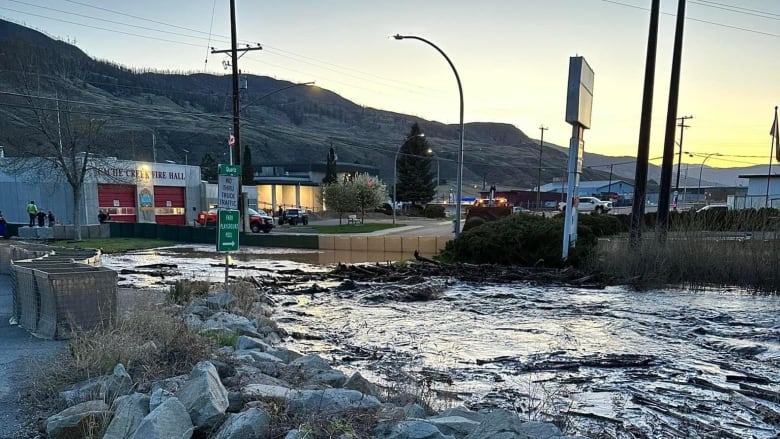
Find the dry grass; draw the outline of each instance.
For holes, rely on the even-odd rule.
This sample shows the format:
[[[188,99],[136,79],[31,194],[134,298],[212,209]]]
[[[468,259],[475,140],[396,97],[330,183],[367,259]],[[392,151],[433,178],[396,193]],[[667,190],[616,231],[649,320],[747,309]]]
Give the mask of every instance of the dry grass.
[[[150,308],[133,312],[123,316],[114,326],[75,333],[69,342],[67,352],[50,364],[41,365],[35,372],[33,383],[35,399],[44,407],[57,405],[57,392],[61,387],[101,375],[110,374],[117,363],[123,364],[137,386],[154,380],[186,373],[199,361],[207,357],[214,346],[213,341],[189,330],[181,315],[172,315],[172,311],[158,308]]]
[[[660,243],[653,234],[649,234],[636,246],[631,246],[627,239],[600,243],[589,262],[590,268],[608,275],[618,281],[643,289],[675,284],[695,288],[710,286],[727,286],[743,288],[754,292],[775,293],[780,292],[780,273],[777,268],[780,264],[780,241],[774,240],[774,232],[753,232],[749,239],[744,239],[744,234],[738,235],[727,232],[681,231],[669,233],[665,244]]]

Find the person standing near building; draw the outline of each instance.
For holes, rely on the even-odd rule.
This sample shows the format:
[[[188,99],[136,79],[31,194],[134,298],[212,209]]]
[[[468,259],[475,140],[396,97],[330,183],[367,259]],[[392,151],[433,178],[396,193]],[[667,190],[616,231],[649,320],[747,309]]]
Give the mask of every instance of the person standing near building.
[[[46,214],[43,210],[39,210],[36,215],[37,217],[37,223],[38,227],[43,227],[45,226]]]
[[[34,227],[35,225],[37,212],[38,212],[37,206],[36,206],[34,201],[30,201],[30,203],[28,204],[26,209],[28,213],[29,217],[29,227]]]
[[[0,211],[0,237],[5,237],[5,233],[6,227],[7,222],[2,213],[2,211]]]
[[[52,211],[49,210],[48,213],[48,226],[50,227],[52,227],[56,224],[56,220],[55,216]]]

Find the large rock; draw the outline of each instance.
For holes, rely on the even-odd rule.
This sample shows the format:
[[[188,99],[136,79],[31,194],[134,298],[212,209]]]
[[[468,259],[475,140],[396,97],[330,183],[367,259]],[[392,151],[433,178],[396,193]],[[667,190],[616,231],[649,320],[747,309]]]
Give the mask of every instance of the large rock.
[[[443,434],[451,435],[459,439],[464,438],[476,430],[480,424],[479,422],[458,416],[450,416],[446,417],[429,418],[427,421],[438,428]]]
[[[416,403],[409,403],[402,408],[407,418],[425,418],[426,414],[426,411],[423,407]]]
[[[304,390],[290,395],[287,399],[287,413],[293,416],[299,415],[302,416],[319,414],[330,415],[338,414],[355,410],[367,410],[378,409],[381,404],[379,400],[373,396],[369,396],[353,390],[345,389],[326,389],[322,390]]]
[[[257,349],[264,352],[270,349],[270,346],[261,339],[242,335],[238,337],[237,344],[236,346],[238,350]]]
[[[110,407],[102,400],[94,400],[77,404],[62,411],[50,417],[46,421],[46,433],[50,439],[79,439],[85,437],[85,432],[89,431],[89,426],[94,423],[100,423],[102,419],[106,418],[110,416]]]
[[[237,300],[235,296],[228,292],[222,292],[208,297],[206,300],[206,306],[211,309],[218,310],[225,310],[229,309],[232,304]]]
[[[66,402],[66,405],[71,406],[82,402],[101,399],[109,403],[118,397],[130,393],[133,387],[133,383],[131,378],[122,364],[117,364],[114,369],[112,375],[100,376],[68,386],[59,392],[60,397]]]
[[[187,380],[177,394],[178,398],[184,406],[189,414],[195,427],[199,430],[208,430],[218,425],[222,420],[229,405],[228,395],[227,391],[220,381],[216,368],[209,362],[205,361],[199,363],[193,368]]]
[[[283,362],[288,364],[293,361],[297,359],[302,357],[303,355],[295,351],[284,348],[278,347],[267,350],[267,354],[268,353],[275,356],[283,361]]]
[[[523,423],[517,414],[503,409],[498,409],[488,414],[476,429],[465,438],[468,439],[541,439],[556,438],[561,435],[560,431],[551,424],[543,424],[548,425],[553,428],[543,428],[539,425],[544,423]]]
[[[379,391],[377,386],[366,379],[358,372],[355,372],[345,383],[343,387],[349,389],[355,390],[367,395],[378,397],[379,395]]]
[[[114,415],[104,434],[103,439],[129,439],[137,429],[145,416],[149,414],[150,398],[143,394],[135,393],[131,395],[121,396],[114,401]]]
[[[419,420],[410,420],[379,427],[375,432],[376,439],[453,439],[453,436],[444,435],[437,427],[425,421]]]
[[[168,399],[144,418],[131,439],[191,439],[194,429],[186,409],[177,398],[173,397]]]
[[[329,364],[319,356],[313,354],[301,357],[291,361],[285,369],[284,378],[290,382],[311,386],[325,385],[331,387],[342,387],[347,379],[346,375],[342,372],[331,368]]]
[[[201,328],[205,330],[221,329],[225,329],[240,333],[247,332],[256,333],[256,327],[250,320],[245,317],[225,312],[217,312],[208,318],[203,324]]]
[[[244,350],[236,350],[233,355],[240,362],[245,363],[252,364],[256,362],[260,362],[283,363],[281,359],[269,353],[256,349],[248,349]]]
[[[480,423],[484,420],[487,414],[482,412],[476,412],[462,406],[458,406],[446,410],[429,418],[437,418],[450,417],[455,416],[464,418]]]
[[[283,403],[289,399],[298,396],[300,391],[283,386],[260,384],[251,384],[241,388],[241,396],[244,401],[254,401],[277,402]]]
[[[269,431],[270,417],[266,411],[255,408],[251,408],[241,413],[231,415],[220,428],[213,439],[238,439],[261,438],[266,437]]]
[[[115,400],[119,396],[127,395],[133,388],[133,382],[130,376],[125,369],[125,367],[120,363],[115,366],[112,374],[105,377],[101,384],[101,392],[104,399],[108,402]]]

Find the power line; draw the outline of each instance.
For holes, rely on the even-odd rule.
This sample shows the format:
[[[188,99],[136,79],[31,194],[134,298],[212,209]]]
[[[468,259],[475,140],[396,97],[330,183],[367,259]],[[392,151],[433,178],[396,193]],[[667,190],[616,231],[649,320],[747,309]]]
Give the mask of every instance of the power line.
[[[780,34],[776,34],[738,26],[721,23],[702,19],[699,19],[688,16],[686,20],[694,21],[713,25],[757,34],[779,38],[780,38]],[[647,11],[650,9],[642,6],[625,3],[615,0],[600,0],[603,2],[622,6]],[[661,14],[669,16],[675,16],[675,14],[663,12]]]
[[[774,16],[780,17],[780,14],[766,11],[764,11],[726,4],[708,0],[698,0],[691,2],[712,7],[717,7],[728,8],[734,12],[743,13],[747,12],[765,15]]]

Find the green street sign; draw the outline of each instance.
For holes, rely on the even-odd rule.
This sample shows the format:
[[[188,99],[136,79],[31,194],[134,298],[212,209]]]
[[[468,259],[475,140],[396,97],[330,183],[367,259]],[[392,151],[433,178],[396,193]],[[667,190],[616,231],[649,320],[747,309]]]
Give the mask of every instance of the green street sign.
[[[217,252],[229,252],[238,251],[239,247],[239,232],[240,214],[238,210],[224,210],[220,209],[218,214],[217,243]]]
[[[218,170],[219,175],[236,176],[241,176],[241,165],[219,164],[219,172]]]

